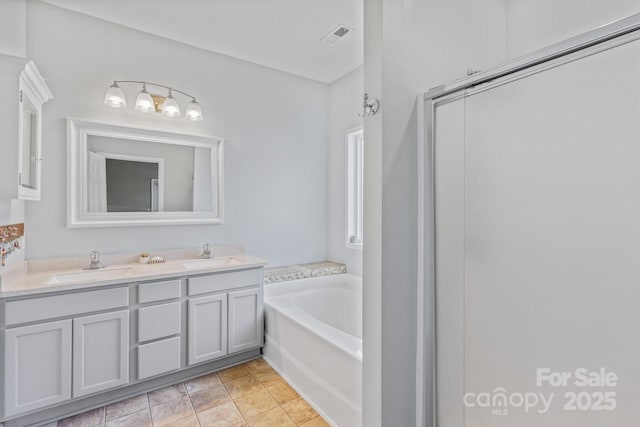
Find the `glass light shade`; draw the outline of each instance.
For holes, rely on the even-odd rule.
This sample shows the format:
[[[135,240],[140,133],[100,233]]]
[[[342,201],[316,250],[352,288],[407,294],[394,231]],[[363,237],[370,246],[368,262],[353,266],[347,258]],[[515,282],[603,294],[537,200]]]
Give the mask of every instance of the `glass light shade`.
[[[135,109],[142,112],[147,113],[155,112],[155,108],[153,100],[150,94],[146,90],[144,87],[141,92],[137,95],[135,105]]]
[[[105,95],[104,104],[114,108],[126,107],[126,100],[125,95],[123,91],[119,85],[115,81],[108,89]]]
[[[194,98],[187,106],[185,113],[186,117],[193,121],[200,121],[203,119],[202,112],[201,108],[198,102]]]
[[[163,103],[162,113],[168,117],[180,117],[180,109],[178,104],[174,97],[170,93]]]

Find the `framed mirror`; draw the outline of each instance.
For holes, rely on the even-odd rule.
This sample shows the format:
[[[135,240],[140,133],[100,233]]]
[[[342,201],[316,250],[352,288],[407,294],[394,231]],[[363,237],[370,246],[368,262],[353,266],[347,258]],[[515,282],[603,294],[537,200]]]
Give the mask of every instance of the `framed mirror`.
[[[68,139],[67,152],[68,167],[67,224],[68,228],[83,227],[137,226],[143,225],[208,224],[223,223],[223,138],[169,132],[69,118],[67,122]]]

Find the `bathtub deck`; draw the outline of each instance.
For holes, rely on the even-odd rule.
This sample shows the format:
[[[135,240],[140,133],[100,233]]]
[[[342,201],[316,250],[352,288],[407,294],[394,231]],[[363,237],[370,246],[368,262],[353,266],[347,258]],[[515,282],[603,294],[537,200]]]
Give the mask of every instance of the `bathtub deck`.
[[[169,426],[175,427],[220,426],[294,426],[317,427],[329,425],[261,358],[243,364],[132,398],[46,425],[45,427],[88,426],[120,427]]]

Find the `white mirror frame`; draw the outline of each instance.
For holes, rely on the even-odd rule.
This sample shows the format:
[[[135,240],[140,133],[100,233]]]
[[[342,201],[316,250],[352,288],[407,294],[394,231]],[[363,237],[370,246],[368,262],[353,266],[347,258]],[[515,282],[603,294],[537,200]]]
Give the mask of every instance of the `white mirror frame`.
[[[171,225],[194,224],[222,224],[224,220],[223,149],[224,139],[219,137],[205,136],[193,134],[179,133],[78,119],[68,117],[67,122],[67,228]],[[131,140],[207,148],[211,148],[212,158],[211,190],[211,198],[213,207],[212,211],[194,212],[88,212],[87,203],[87,136],[99,136]]]

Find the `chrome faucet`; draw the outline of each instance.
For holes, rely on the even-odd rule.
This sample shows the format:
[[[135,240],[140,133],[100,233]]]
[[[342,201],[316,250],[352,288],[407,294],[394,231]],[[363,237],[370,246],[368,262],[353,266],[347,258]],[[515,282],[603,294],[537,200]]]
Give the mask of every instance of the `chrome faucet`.
[[[213,256],[211,252],[209,243],[205,243],[203,247],[203,251],[199,258],[204,259],[211,259],[214,257]]]
[[[90,263],[88,267],[85,268],[88,269],[100,269],[106,267],[106,265],[103,265],[100,260],[100,253],[97,251],[91,251],[90,254]]]

